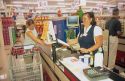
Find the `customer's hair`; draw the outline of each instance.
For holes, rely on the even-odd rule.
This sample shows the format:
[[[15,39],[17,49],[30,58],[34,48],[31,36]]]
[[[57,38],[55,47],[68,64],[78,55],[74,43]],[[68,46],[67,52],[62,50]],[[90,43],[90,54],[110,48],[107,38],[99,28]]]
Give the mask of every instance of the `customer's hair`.
[[[91,26],[96,25],[96,22],[95,17],[93,12],[87,12],[83,15],[87,14],[89,18],[92,18],[92,20],[90,24],[93,25]]]
[[[112,12],[112,15],[119,15],[119,9],[118,8],[114,8]]]
[[[22,26],[23,32],[24,34],[26,31],[26,25],[24,25]]]
[[[26,25],[29,26],[33,24],[34,24],[34,20],[33,19],[29,19],[26,21]]]

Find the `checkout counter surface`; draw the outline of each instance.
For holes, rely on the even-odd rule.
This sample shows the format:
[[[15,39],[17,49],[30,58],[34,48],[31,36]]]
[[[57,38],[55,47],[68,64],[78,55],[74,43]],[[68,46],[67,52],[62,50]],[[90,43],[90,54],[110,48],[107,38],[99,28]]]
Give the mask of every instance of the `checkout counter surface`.
[[[98,79],[94,80],[96,79],[92,80],[91,78],[91,80],[87,78],[87,76],[83,73],[83,69],[88,68],[90,67],[85,64],[80,60],[79,60],[75,62],[71,61],[73,59],[71,58],[75,58],[75,57],[71,57],[63,58],[63,60],[60,60],[56,63],[54,63],[51,57],[51,52],[50,48],[46,47],[48,46],[42,47],[40,46],[41,51],[41,55],[43,66],[43,67],[46,71],[50,77],[52,81],[125,81],[125,79],[117,74],[113,73],[114,72],[109,71],[110,73],[108,78],[97,80]],[[71,79],[71,78],[75,78],[76,79]],[[68,76],[67,74],[68,71]]]
[[[107,70],[109,73],[109,75],[103,75],[99,77],[91,78],[88,77],[83,71],[83,69],[90,68],[89,66],[84,63],[80,60],[76,61],[77,62],[72,62],[72,59],[75,57],[66,57],[68,58],[64,58],[63,61],[60,61],[61,64],[72,74],[78,78],[78,81],[125,81],[125,79],[117,74],[113,72],[108,70],[107,68]]]

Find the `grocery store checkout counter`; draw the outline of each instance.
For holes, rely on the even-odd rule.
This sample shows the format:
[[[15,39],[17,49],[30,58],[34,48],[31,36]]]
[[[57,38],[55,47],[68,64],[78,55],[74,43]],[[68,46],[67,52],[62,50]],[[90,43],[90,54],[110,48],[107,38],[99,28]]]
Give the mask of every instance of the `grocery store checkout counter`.
[[[79,54],[68,51],[69,53],[71,53],[69,57],[68,53],[66,58],[66,56],[62,56],[62,57],[56,59],[56,60],[57,61],[53,60],[53,55],[51,54],[55,52],[51,52],[51,51],[50,47],[46,46],[40,46],[40,50],[41,54],[42,62],[44,70],[45,70],[51,79],[51,81],[125,81],[125,78],[124,78],[113,72],[103,67],[104,68],[101,68],[99,67],[95,69],[99,70],[105,70],[104,72],[106,73],[99,75],[101,76],[94,76],[99,73],[97,73],[93,75],[92,73],[96,70],[94,69],[94,70],[92,69],[80,59],[78,59]],[[66,48],[62,48],[59,50],[62,50],[65,52],[60,51],[61,52],[56,52],[56,55],[60,55],[58,53],[66,55],[67,52],[64,51],[66,51],[68,50]],[[89,70],[90,69],[92,70]]]

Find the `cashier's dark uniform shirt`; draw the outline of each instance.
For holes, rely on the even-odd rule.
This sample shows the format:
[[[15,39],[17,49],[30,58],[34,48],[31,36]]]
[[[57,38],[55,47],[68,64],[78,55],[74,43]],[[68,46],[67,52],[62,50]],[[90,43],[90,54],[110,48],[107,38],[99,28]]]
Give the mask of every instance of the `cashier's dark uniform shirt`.
[[[86,36],[84,36],[84,27],[82,27],[83,29],[82,28],[78,37],[78,41],[79,43],[81,48],[86,48],[87,49],[91,47],[95,44],[94,37],[94,27],[96,26],[92,26],[89,30]],[[98,52],[96,51],[98,50],[94,51],[94,53]]]
[[[110,19],[109,21],[107,21],[105,26],[107,30],[108,28],[109,32],[109,35],[112,36],[118,36],[117,33],[117,31],[121,31],[121,24],[119,20],[115,18]]]

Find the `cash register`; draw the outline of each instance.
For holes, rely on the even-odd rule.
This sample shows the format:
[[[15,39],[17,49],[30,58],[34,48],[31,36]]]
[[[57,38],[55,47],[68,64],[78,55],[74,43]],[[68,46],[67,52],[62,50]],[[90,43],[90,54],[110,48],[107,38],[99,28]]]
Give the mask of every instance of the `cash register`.
[[[85,74],[86,75],[90,78],[95,78],[103,76],[108,76],[109,75],[109,71],[106,69],[102,67],[98,66],[99,67],[95,67],[84,69],[83,71]]]

